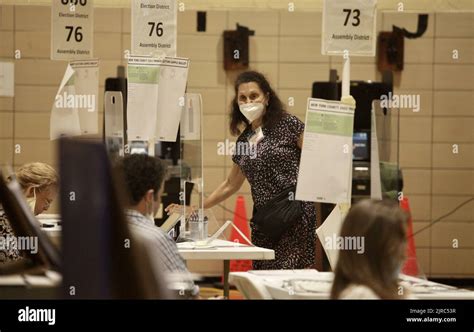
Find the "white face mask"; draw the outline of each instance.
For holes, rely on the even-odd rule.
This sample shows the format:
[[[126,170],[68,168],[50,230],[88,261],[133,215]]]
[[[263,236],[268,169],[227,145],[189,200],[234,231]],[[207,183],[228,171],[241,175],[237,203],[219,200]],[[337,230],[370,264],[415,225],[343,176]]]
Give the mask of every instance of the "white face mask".
[[[259,118],[262,114],[264,110],[264,105],[261,103],[250,103],[246,104],[242,104],[238,106],[241,112],[247,119],[250,123]]]
[[[26,198],[26,200],[29,206],[32,211],[34,215],[35,212],[36,200],[36,191],[34,187],[33,189],[33,193],[34,193],[33,197]]]

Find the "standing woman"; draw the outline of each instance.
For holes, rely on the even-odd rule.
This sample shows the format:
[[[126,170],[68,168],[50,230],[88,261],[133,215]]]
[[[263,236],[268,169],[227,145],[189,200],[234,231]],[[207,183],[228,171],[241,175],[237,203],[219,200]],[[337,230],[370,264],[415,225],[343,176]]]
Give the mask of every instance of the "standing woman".
[[[204,208],[210,208],[228,198],[239,190],[245,179],[249,180],[254,206],[253,216],[271,200],[285,192],[288,187],[296,185],[301,152],[304,124],[296,117],[288,113],[283,109],[283,105],[265,77],[260,73],[253,71],[248,71],[239,75],[235,83],[235,93],[230,116],[230,130],[235,135],[239,135],[236,144],[236,150],[232,158],[234,163],[227,179],[204,201]],[[275,260],[253,261],[253,269],[301,269],[313,267],[315,258],[315,228],[316,214],[314,204],[310,202],[301,202],[299,217],[295,218],[289,222],[290,226],[276,239],[251,222],[252,241],[256,246],[273,249],[275,253]],[[279,228],[276,223],[270,227]]]

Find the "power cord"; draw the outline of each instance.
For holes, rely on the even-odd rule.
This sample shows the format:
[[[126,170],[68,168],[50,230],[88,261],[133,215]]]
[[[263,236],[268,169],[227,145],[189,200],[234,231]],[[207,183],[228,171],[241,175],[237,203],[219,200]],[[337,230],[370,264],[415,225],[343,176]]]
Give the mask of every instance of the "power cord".
[[[458,210],[465,205],[474,200],[474,197],[471,197],[471,198],[462,203],[448,213],[440,217],[433,221],[428,225],[414,233],[413,234],[412,236],[414,236],[427,229],[432,227],[432,226],[440,221],[445,218],[449,216]]]
[[[451,215],[470,202],[474,200],[474,197],[472,197],[462,203],[449,212],[433,221],[428,225],[420,229],[412,235],[413,237],[418,234],[430,228],[435,224],[441,221],[445,218]],[[222,208],[222,209],[235,215],[235,211],[231,210],[232,209],[227,208],[219,203],[216,205]],[[246,216],[236,215],[241,218],[248,219]]]
[[[220,207],[224,210],[231,213],[236,216],[244,219],[248,220],[250,219],[246,216],[243,216],[239,214],[236,215],[235,212],[235,211],[225,207],[225,206],[220,203],[219,203],[215,205],[219,207]],[[209,196],[204,194],[204,195],[206,198]]]

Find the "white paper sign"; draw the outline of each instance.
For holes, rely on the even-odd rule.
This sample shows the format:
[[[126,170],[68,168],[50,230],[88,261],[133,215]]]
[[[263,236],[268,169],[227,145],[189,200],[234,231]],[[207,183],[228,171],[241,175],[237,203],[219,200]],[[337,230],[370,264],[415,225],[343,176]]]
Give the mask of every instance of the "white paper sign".
[[[306,115],[303,146],[300,163],[296,193],[296,200],[330,203],[350,203],[351,198],[352,154],[353,124],[355,107],[336,101],[308,98],[308,102]]]
[[[342,204],[337,204],[323,223],[316,231],[319,239],[327,256],[332,270],[334,271],[336,267],[337,263],[338,255],[339,250],[337,245],[344,219],[348,212],[351,204],[344,203]]]
[[[11,97],[15,96],[14,95],[14,63],[10,62],[0,62],[0,96]]]
[[[147,57],[129,57],[128,62],[127,74],[128,82],[127,117],[127,132],[129,140],[147,141],[155,136],[156,119],[158,98],[158,91],[159,73],[161,69],[161,60]]]
[[[162,54],[172,57],[176,57],[177,23],[177,4],[175,0],[133,0],[131,13],[132,17],[132,54],[137,55],[158,55]]]
[[[201,94],[190,93],[186,93],[185,100],[185,104],[182,109],[180,125],[180,136],[182,140],[201,140],[201,135],[202,101]]]
[[[73,61],[68,66],[54,101],[50,121],[50,139],[52,140],[62,136],[75,136],[83,134],[98,134],[98,59],[90,60]]]
[[[189,64],[189,60],[184,58],[172,58],[166,57],[161,65],[158,101],[155,138],[158,141],[176,142],[177,137],[182,107],[182,102],[185,94]]]
[[[74,75],[75,101],[79,115],[81,134],[85,135],[98,133],[98,100],[99,78],[99,62],[96,58],[95,60],[88,60],[74,61],[70,63],[75,72]]]
[[[151,139],[166,141],[176,141],[178,129],[186,86],[189,63],[189,59],[167,57],[162,59],[147,57],[141,57],[131,56],[128,61],[128,103],[127,112],[128,136],[130,140],[147,141]]]
[[[50,120],[50,139],[53,140],[63,136],[76,136],[81,134],[80,123],[77,107],[72,103],[68,102],[67,96],[75,96],[74,80],[73,75],[74,75],[74,71],[69,63],[59,88],[52,108]],[[65,95],[67,98],[63,99]]]
[[[321,51],[323,55],[343,55],[346,53],[351,56],[375,56],[375,43],[376,0],[324,0],[322,36],[322,46]]]
[[[93,0],[52,0],[51,21],[51,60],[60,60],[88,59],[93,57]]]

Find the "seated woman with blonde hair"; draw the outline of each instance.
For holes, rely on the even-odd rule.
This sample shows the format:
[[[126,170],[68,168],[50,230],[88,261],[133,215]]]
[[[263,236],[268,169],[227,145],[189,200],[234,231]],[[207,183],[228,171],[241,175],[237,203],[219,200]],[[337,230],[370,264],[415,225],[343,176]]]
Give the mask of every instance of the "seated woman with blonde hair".
[[[365,200],[356,204],[351,208],[344,221],[340,235],[342,239],[357,237],[364,246],[363,250],[354,250],[348,248],[340,249],[331,292],[331,299],[399,299],[407,297],[407,292],[399,289],[398,277],[405,258],[406,246],[406,236],[407,216],[398,206],[397,202],[387,200],[381,201]]]
[[[27,202],[35,215],[41,214],[49,208],[56,195],[57,191],[58,176],[56,171],[50,165],[39,162],[24,164],[15,173],[15,178],[21,186]],[[21,252],[16,248],[8,248],[0,247],[0,264],[21,259]],[[0,237],[6,238],[14,235],[13,231],[5,213],[0,204]]]

